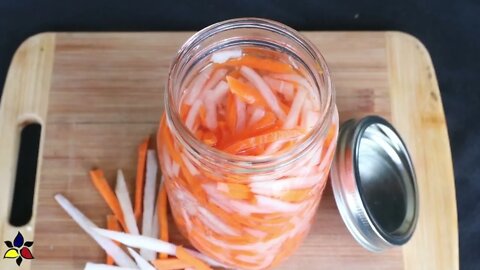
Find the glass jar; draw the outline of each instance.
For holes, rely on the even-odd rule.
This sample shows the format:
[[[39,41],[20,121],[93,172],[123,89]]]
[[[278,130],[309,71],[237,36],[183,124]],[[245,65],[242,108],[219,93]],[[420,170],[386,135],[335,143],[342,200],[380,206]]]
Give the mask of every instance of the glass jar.
[[[172,64],[168,78],[165,100],[165,110],[158,132],[158,154],[173,216],[180,231],[196,249],[229,267],[245,269],[264,269],[276,266],[294,252],[308,232],[326,184],[336,145],[338,129],[338,114],[335,102],[335,94],[327,64],[315,46],[296,31],[284,25],[270,20],[251,18],[242,18],[217,23],[202,30],[194,35],[181,47]],[[258,50],[279,54],[301,71],[311,91],[311,101],[318,110],[318,119],[306,135],[286,151],[256,156],[231,154],[212,147],[197,139],[181,120],[181,102],[185,87],[200,70],[204,69],[209,58],[216,52],[236,48],[252,51]],[[247,190],[252,196],[248,198],[224,195],[229,188],[237,190]]]

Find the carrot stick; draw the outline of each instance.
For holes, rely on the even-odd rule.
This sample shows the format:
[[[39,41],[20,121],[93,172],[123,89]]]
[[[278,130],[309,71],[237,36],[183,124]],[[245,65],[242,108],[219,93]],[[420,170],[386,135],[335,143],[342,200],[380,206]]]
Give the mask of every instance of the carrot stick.
[[[165,185],[163,177],[161,182],[160,187],[157,203],[158,218],[158,222],[160,225],[160,239],[166,242],[169,242],[168,225],[167,208],[168,200]],[[164,253],[160,253],[159,258],[162,259],[166,259],[168,258],[168,254]]]
[[[136,175],[135,196],[135,202],[134,211],[137,222],[139,221],[143,211],[143,194],[145,179],[146,157],[148,147],[150,139],[148,136],[138,147],[138,152],[137,171]]]
[[[117,231],[121,231],[121,228],[115,216],[113,215],[108,215],[106,216],[107,220],[107,228],[108,230]],[[106,264],[109,265],[114,265],[114,261],[112,257],[107,254]],[[118,242],[115,242],[115,244],[120,245]]]
[[[109,185],[104,176],[103,171],[99,169],[95,169],[90,171],[90,176],[92,181],[94,185],[102,196],[105,201],[116,217],[118,221],[122,226],[125,231],[127,231],[127,228],[124,219],[123,213],[118,200],[114,192]]]
[[[291,65],[272,59],[262,58],[247,55],[240,58],[232,59],[224,63],[224,65],[231,66],[248,66],[255,69],[267,71],[277,73],[288,73],[294,71]]]
[[[196,258],[185,250],[182,246],[177,246],[176,250],[176,254],[177,258],[181,260],[187,264],[192,265],[195,269],[200,270],[212,270],[212,268],[202,261]]]
[[[266,107],[267,105],[263,97],[258,91],[258,90],[253,87],[234,78],[229,76],[226,76],[227,81],[231,92],[236,95],[243,101],[248,104],[254,104],[262,107]]]
[[[159,259],[152,261],[153,264],[157,270],[172,270],[183,269],[188,267],[192,267],[192,265],[188,264],[185,262],[177,258],[171,258],[169,259]]]
[[[292,129],[290,130],[279,130],[271,132],[261,135],[248,138],[237,142],[232,144],[224,149],[227,152],[232,153],[236,153],[249,148],[257,146],[263,144],[270,143],[281,140],[287,140],[295,138],[304,134],[301,130]]]

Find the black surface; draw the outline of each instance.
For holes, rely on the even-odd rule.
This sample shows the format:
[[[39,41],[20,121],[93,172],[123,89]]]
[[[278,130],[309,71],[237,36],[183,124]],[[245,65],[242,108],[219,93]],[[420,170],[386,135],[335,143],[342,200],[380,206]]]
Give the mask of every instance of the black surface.
[[[431,54],[436,70],[448,123],[456,180],[460,238],[460,257],[462,269],[480,269],[480,185],[480,134],[479,111],[476,106],[480,106],[480,84],[478,80],[480,69],[480,0],[457,1],[453,0],[425,1],[363,1],[359,0],[341,1],[238,1],[231,0],[215,1],[176,1],[168,3],[157,1],[146,2],[122,0],[110,1],[68,1],[48,0],[42,1],[0,0],[0,86],[4,83],[6,72],[15,49],[27,36],[46,31],[141,31],[170,30],[197,30],[214,22],[235,17],[254,16],[275,19],[300,30],[400,30],[414,35],[424,43]]]
[[[42,128],[40,124],[32,123],[23,127],[20,137],[20,143],[16,174],[12,205],[10,214],[9,223],[14,226],[20,227],[26,225],[30,220],[32,216],[34,194],[35,188],[36,177],[39,146],[41,131]]]

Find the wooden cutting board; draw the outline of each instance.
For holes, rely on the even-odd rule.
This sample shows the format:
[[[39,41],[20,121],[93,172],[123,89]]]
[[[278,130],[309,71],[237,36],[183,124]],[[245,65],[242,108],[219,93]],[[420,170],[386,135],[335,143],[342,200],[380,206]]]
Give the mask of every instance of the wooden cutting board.
[[[123,168],[132,186],[135,172],[136,147],[144,136],[155,132],[163,107],[164,85],[170,62],[177,49],[193,33],[185,32],[163,32],[159,33],[45,33],[31,37],[22,44],[14,56],[6,81],[0,112],[0,232],[3,240],[12,240],[19,230],[27,239],[34,240],[33,251],[35,259],[22,264],[22,269],[49,270],[62,269],[82,269],[86,261],[103,262],[105,254],[60,208],[53,199],[54,194],[63,193],[100,227],[105,225],[106,206],[91,184],[88,175],[88,170],[96,166],[104,169],[109,180],[113,183],[116,168]],[[414,237],[405,247],[393,249],[377,254],[366,251],[356,243],[341,220],[330,188],[327,188],[311,233],[296,254],[279,268],[286,269],[458,269],[458,236],[454,181],[448,135],[438,85],[430,57],[424,46],[416,39],[406,34],[397,32],[304,32],[324,55],[332,70],[341,121],[375,113],[389,119],[402,135],[412,154],[417,173],[420,196],[420,218]],[[37,122],[43,125],[34,203],[34,216],[28,225],[18,228],[8,224],[21,126],[30,122]],[[0,259],[0,269],[17,269],[14,260]],[[1,246],[2,256],[7,246]],[[182,241],[178,236],[173,241]]]

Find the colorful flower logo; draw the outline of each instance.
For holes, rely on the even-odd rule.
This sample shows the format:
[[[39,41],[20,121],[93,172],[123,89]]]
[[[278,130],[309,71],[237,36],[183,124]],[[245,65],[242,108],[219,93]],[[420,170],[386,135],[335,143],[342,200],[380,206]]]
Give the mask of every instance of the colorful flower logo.
[[[5,252],[4,258],[9,259],[16,259],[16,262],[19,267],[24,259],[31,260],[29,259],[34,259],[33,255],[29,248],[33,245],[33,241],[25,241],[23,236],[19,231],[13,242],[9,241],[4,242],[9,249]]]

